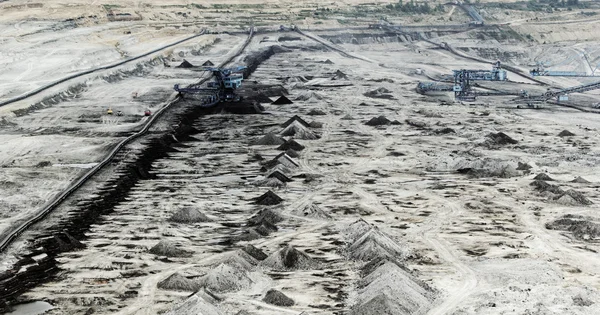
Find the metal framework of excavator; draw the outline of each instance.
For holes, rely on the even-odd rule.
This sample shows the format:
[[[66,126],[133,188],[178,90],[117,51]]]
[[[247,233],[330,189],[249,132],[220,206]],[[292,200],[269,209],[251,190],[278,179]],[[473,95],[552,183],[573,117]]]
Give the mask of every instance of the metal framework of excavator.
[[[204,71],[208,71],[212,73],[214,80],[206,84],[206,86],[196,85],[191,85],[187,87],[181,87],[178,83],[173,88],[183,97],[190,95],[200,96],[203,105],[206,106],[213,105],[220,102],[236,102],[241,100],[241,96],[239,96],[234,92],[241,87],[243,79],[243,71],[248,68],[244,66],[237,66],[239,67],[227,68],[204,67]]]

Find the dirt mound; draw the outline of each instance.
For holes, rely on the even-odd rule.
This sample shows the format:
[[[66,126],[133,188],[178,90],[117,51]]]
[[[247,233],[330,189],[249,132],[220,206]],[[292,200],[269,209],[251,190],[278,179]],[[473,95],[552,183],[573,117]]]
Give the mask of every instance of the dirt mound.
[[[574,183],[578,183],[587,184],[591,183],[591,182],[587,180],[580,176],[578,176],[578,177],[574,179],[571,181],[569,182]]]
[[[332,80],[348,80],[348,76],[343,72],[339,70],[337,70],[334,74],[332,78]],[[390,93],[389,91],[388,93]]]
[[[255,101],[259,103],[271,103],[273,102],[268,96],[263,93],[258,93],[258,94],[248,97],[248,99]]]
[[[242,249],[236,249],[238,250],[231,251],[224,254],[217,262],[212,265],[217,266],[221,264],[226,264],[240,268],[247,271],[254,269],[258,262],[255,258]]]
[[[289,156],[293,158],[296,158],[300,156],[299,153],[292,149],[287,149],[285,153]]]
[[[278,306],[292,306],[296,303],[292,299],[286,296],[286,295],[279,291],[274,289],[270,289],[266,294],[262,301],[266,303]]]
[[[312,203],[309,203],[305,205],[305,206],[297,208],[291,211],[294,215],[314,218],[329,219],[331,219],[331,216],[318,206]]]
[[[291,170],[287,167],[281,164],[278,164],[270,168],[265,168],[260,170],[268,174],[272,173],[270,172],[278,171],[285,174],[290,174],[291,172]]]
[[[560,204],[577,206],[586,205],[590,205],[594,203],[587,198],[580,192],[570,189],[554,199]]]
[[[293,102],[286,97],[287,96],[281,95],[278,99],[272,102],[272,104],[278,105],[282,105],[293,104]]]
[[[298,101],[308,101],[315,102],[323,99],[323,96],[313,91],[305,91],[301,93],[293,100]]]
[[[536,180],[529,184],[535,187],[535,191],[536,190],[542,193],[545,192],[549,192],[555,194],[560,195],[564,194],[564,192],[559,186],[550,184],[542,180]]]
[[[209,67],[210,67],[214,66],[214,62],[213,64],[210,60],[208,60],[202,64],[202,66]]]
[[[260,239],[263,235],[259,233],[256,229],[257,228],[251,228],[243,231],[238,235],[236,235],[231,238],[231,241],[250,241],[258,239]]]
[[[416,128],[422,129],[427,127],[427,124],[424,122],[413,119],[406,119],[405,122],[409,125]]]
[[[311,131],[308,127],[297,121],[294,121],[282,130],[280,134],[283,136],[288,136],[293,137],[298,139],[309,140],[313,140],[318,139],[317,135]]]
[[[393,92],[385,88],[382,87],[375,90],[369,91],[363,94],[364,96],[372,98],[389,99],[394,99],[394,95],[389,94]]]
[[[284,200],[281,198],[276,194],[270,190],[265,193],[259,197],[253,198],[255,204],[264,205],[275,205],[280,204]]]
[[[206,222],[211,221],[206,215],[202,213],[198,210],[190,207],[186,207],[179,210],[170,217],[169,221],[180,223],[189,223]]]
[[[325,64],[334,64],[330,59],[326,59],[326,60],[321,63]]]
[[[265,179],[257,181],[253,183],[256,186],[263,187],[278,188],[282,188],[286,186],[286,183],[282,181],[277,178],[265,178]]]
[[[349,114],[346,115],[339,119],[342,120],[354,120],[355,118]]]
[[[544,173],[540,173],[534,177],[534,180],[550,181],[554,181],[555,180],[548,175],[549,174]]]
[[[371,229],[367,231],[356,240],[357,241],[352,242],[348,248],[348,254],[352,259],[361,260],[369,260],[380,257],[386,257],[404,260],[409,254],[409,250],[404,246],[402,246],[393,240],[386,234],[375,227],[371,227]]]
[[[404,268],[397,262],[386,259],[377,259],[368,263],[362,269],[363,278],[358,283],[358,289],[357,302],[351,309],[350,314],[359,315],[392,314],[396,315],[411,314],[425,314],[428,309],[431,308],[433,300],[435,299],[435,294],[429,286],[415,278]]]
[[[372,225],[367,222],[363,219],[360,219],[352,223],[346,228],[342,231],[342,232],[349,243],[352,243],[359,239],[360,237],[373,228]]]
[[[323,127],[323,123],[315,121],[313,121],[308,125],[312,128],[319,129]]]
[[[379,116],[371,119],[367,122],[364,124],[370,126],[375,126],[388,125],[392,122],[384,116]]]
[[[577,239],[587,241],[598,241],[600,238],[600,224],[596,223],[593,218],[576,215],[568,214],[552,222],[546,223],[546,229],[567,231],[571,232],[573,236]]]
[[[199,283],[193,280],[187,278],[178,273],[175,273],[170,276],[164,280],[159,282],[156,286],[160,289],[166,290],[183,291],[189,291],[193,292],[197,291],[200,287]]]
[[[323,110],[317,109],[312,109],[306,114],[309,115],[313,116],[318,115],[328,115]]]
[[[471,177],[474,178],[499,177],[497,178],[509,178],[514,177],[519,175],[519,173],[513,166],[509,165],[499,165],[495,166],[491,165],[489,168],[461,168],[456,171],[461,174],[466,174]]]
[[[526,163],[518,162],[518,165],[516,169],[517,170],[527,171],[531,169],[533,167],[531,166],[530,165]]]
[[[283,35],[285,36],[280,36],[278,39],[279,42],[290,41],[297,41],[302,40],[302,38],[298,36],[293,36]]]
[[[272,168],[276,166],[277,165],[282,165],[290,169],[294,168],[299,167],[299,164],[294,161],[293,159],[283,152],[278,155],[271,160],[263,163],[264,167],[268,169],[268,168]]]
[[[570,137],[575,136],[575,134],[567,130],[565,130],[561,131],[558,135],[560,137]]]
[[[259,261],[261,261],[267,258],[268,256],[261,250],[254,246],[250,244],[247,244],[243,249],[244,251],[255,259]]]
[[[264,266],[270,268],[274,270],[307,270],[314,269],[318,267],[318,262],[313,259],[303,252],[298,250],[293,247],[288,245],[272,254],[260,263]]]
[[[295,115],[289,119],[280,126],[284,128],[285,128],[296,122],[300,124],[305,127],[309,127],[309,123],[308,123],[300,117],[297,115]]]
[[[280,145],[285,143],[285,139],[282,138],[270,132],[261,138],[257,140],[252,144],[254,145]]]
[[[248,223],[250,226],[254,226],[259,225],[265,222],[267,222],[271,224],[275,224],[284,220],[284,219],[278,212],[273,209],[269,208],[265,208],[267,209],[262,209],[260,210],[249,219],[248,218]]]
[[[491,142],[491,144],[499,145],[516,144],[519,142],[502,132],[497,132],[499,133],[491,133],[487,135],[487,136]]]
[[[186,60],[184,59],[182,63],[175,68],[191,68],[196,67],[190,63]]]
[[[281,181],[282,182],[286,182],[284,183],[290,182],[293,180],[283,173],[277,170],[276,170],[268,173],[267,178],[275,178]]]
[[[448,128],[443,128],[434,130],[434,133],[437,134],[454,134],[457,132],[454,129],[450,128],[446,127]]]
[[[220,293],[226,292],[237,291],[250,286],[251,281],[246,271],[238,266],[227,264],[219,264],[218,266],[210,270],[205,276],[201,278],[200,283],[202,286],[212,291]]]
[[[162,240],[150,249],[149,252],[153,254],[158,256],[177,257],[190,257],[192,254],[189,252],[178,248],[176,244],[170,241]]]
[[[178,305],[169,311],[163,314],[165,315],[225,315],[220,310],[209,302],[206,297],[202,297],[200,293],[196,293],[188,298],[183,303]]]

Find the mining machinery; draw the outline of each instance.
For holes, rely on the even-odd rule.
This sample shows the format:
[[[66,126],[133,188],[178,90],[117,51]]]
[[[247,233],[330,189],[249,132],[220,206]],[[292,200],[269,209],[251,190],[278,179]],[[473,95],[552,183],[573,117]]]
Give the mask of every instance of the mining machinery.
[[[476,96],[507,95],[500,93],[481,93],[474,90],[472,85],[472,81],[507,81],[507,72],[501,68],[501,64],[498,60],[493,66],[492,70],[470,70],[462,69],[453,71],[454,81],[454,85],[453,90],[455,95],[455,99],[463,101],[475,101]]]
[[[241,100],[241,97],[235,94],[235,90],[241,87],[243,79],[243,71],[247,69],[244,65],[232,68],[223,68],[205,67],[204,71],[212,72],[214,79],[213,81],[207,83],[205,87],[198,85],[193,85],[186,87],[180,87],[179,83],[174,86],[175,91],[179,92],[182,97],[191,94],[200,96],[205,106],[212,105],[221,102],[236,102]]]

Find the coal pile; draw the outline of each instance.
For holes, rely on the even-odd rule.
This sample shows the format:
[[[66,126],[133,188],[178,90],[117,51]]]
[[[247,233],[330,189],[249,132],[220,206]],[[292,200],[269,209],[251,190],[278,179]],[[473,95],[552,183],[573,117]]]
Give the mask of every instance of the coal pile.
[[[149,252],[153,254],[158,256],[175,257],[189,257],[193,254],[183,249],[179,249],[175,243],[163,240],[162,240],[150,249]]]
[[[392,122],[384,116],[379,116],[371,119],[367,122],[364,124],[370,126],[375,126],[388,125]]]
[[[319,266],[318,262],[311,258],[307,254],[288,245],[272,254],[260,263],[261,265],[275,270],[308,270],[317,268]]]
[[[158,289],[177,291],[188,291],[193,292],[197,291],[201,286],[195,281],[187,278],[178,273],[175,273],[170,276],[164,280],[159,282],[157,285]]]
[[[279,291],[274,289],[270,289],[266,294],[262,301],[266,303],[278,306],[292,306],[296,303],[292,299],[286,296],[286,295]]]
[[[319,206],[312,203],[308,203],[302,207],[297,208],[293,210],[292,209],[292,214],[299,216],[314,218],[327,219],[331,219],[331,216],[322,209]]]
[[[206,215],[202,213],[198,210],[190,207],[186,207],[179,210],[170,217],[169,221],[180,223],[189,223],[206,222],[211,221]]]
[[[196,67],[190,63],[186,60],[184,59],[182,63],[175,68],[191,68]]]
[[[542,180],[536,180],[529,184],[532,186],[534,186],[535,190],[541,193],[549,192],[557,195],[561,195],[565,193],[564,192],[559,186],[550,184]]]
[[[214,62],[213,64],[210,60],[208,60],[201,65],[205,67],[210,67],[214,66]]]
[[[281,145],[285,143],[286,141],[282,138],[272,133],[269,133],[264,136],[253,143],[255,145]]]
[[[298,139],[309,140],[313,140],[318,139],[318,136],[309,129],[308,127],[297,121],[294,121],[286,127],[281,131],[280,135],[293,137]]]
[[[500,145],[516,144],[519,142],[502,132],[497,132],[499,133],[491,133],[487,135],[487,136],[491,142],[491,144]]]
[[[322,115],[328,115],[323,110],[317,109],[312,109],[306,114],[309,115],[313,116]]]
[[[247,244],[243,249],[244,251],[255,259],[259,261],[261,261],[267,258],[268,256],[261,250],[254,246],[250,244]]]
[[[560,137],[570,137],[575,136],[575,134],[567,130],[565,130],[561,131],[558,135]]]
[[[283,95],[276,100],[272,102],[272,104],[277,105],[283,105],[292,104],[294,103],[285,96]]]
[[[389,99],[394,99],[394,95],[389,94],[393,92],[385,88],[382,87],[375,90],[369,91],[363,94],[364,96],[372,98]]]
[[[300,124],[305,127],[309,127],[309,123],[307,122],[297,115],[295,115],[289,119],[282,124],[281,127],[285,128],[296,122]]]
[[[546,228],[552,230],[559,230],[571,232],[574,237],[579,240],[588,241],[598,241],[600,238],[600,224],[596,223],[592,218],[577,215],[568,214],[552,222],[546,223]]]
[[[548,175],[549,174],[544,173],[540,173],[534,177],[534,180],[550,181],[554,181],[555,180]]]
[[[578,176],[578,177],[574,179],[571,181],[569,182],[574,183],[588,184],[591,183],[591,182],[587,180],[580,176]]]
[[[577,206],[583,206],[592,205],[593,203],[580,192],[570,189],[554,199],[559,203],[564,205]]]
[[[284,200],[281,198],[276,194],[270,190],[268,191],[262,195],[253,199],[255,204],[264,205],[275,205],[280,204]]]

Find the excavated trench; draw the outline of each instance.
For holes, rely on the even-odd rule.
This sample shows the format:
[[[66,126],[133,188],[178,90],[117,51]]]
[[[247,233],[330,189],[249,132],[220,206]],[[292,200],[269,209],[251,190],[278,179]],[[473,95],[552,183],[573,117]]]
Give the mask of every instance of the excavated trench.
[[[11,304],[19,303],[18,297],[29,289],[54,278],[60,269],[55,258],[62,253],[83,248],[85,246],[79,241],[84,239],[91,225],[100,222],[102,216],[113,212],[115,207],[127,197],[130,191],[139,181],[152,178],[151,170],[153,162],[164,157],[181,145],[178,141],[194,139],[190,136],[201,132],[192,127],[197,119],[203,116],[223,112],[238,114],[257,114],[262,112],[262,107],[250,100],[237,103],[223,103],[211,108],[195,106],[180,100],[178,106],[173,106],[168,110],[167,115],[171,112],[169,121],[169,125],[178,126],[168,133],[158,134],[150,134],[144,148],[136,156],[125,163],[119,154],[112,164],[122,163],[116,169],[116,176],[104,183],[103,187],[98,189],[95,196],[77,204],[78,211],[71,211],[55,225],[39,232],[41,236],[31,241],[31,245],[28,253],[21,255],[21,259],[10,269],[0,274],[0,312],[8,310]],[[244,73],[245,78],[249,78],[258,66],[276,53],[286,51],[275,45],[267,49],[247,56],[244,61],[247,65],[247,69]]]

